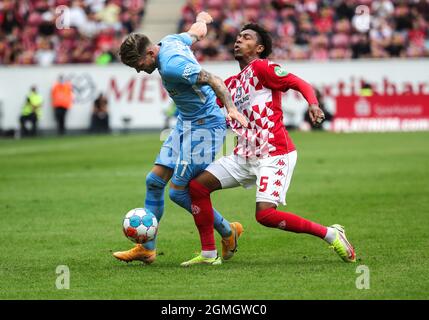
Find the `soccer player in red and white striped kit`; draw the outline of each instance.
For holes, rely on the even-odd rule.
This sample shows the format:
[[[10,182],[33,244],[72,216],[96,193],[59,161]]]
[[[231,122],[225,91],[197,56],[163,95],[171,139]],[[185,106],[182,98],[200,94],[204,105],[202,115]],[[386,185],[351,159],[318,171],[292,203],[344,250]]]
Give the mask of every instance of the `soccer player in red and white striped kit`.
[[[210,165],[189,184],[194,219],[200,235],[202,250],[200,254],[191,260],[182,263],[182,267],[197,264],[215,264],[217,254],[213,229],[213,210],[209,194],[216,190],[241,186],[248,187],[256,184],[256,218],[259,223],[267,227],[298,233],[310,234],[325,240],[345,262],[356,262],[354,248],[346,238],[344,228],[337,224],[327,227],[301,217],[293,213],[276,210],[279,203],[286,204],[285,198],[297,159],[297,151],[283,123],[283,115],[281,103],[282,92],[292,89],[300,92],[309,104],[309,116],[314,124],[320,124],[324,119],[323,111],[319,107],[313,88],[308,83],[267,59],[272,50],[272,40],[267,31],[257,24],[246,24],[235,40],[234,55],[240,66],[241,71],[225,81],[236,107],[248,118],[248,127],[242,127],[237,121],[232,121],[228,124],[238,137],[233,154],[221,158]],[[236,241],[241,234],[243,228],[239,225],[234,229]],[[224,260],[231,258],[236,250],[236,246],[227,254],[223,253]]]

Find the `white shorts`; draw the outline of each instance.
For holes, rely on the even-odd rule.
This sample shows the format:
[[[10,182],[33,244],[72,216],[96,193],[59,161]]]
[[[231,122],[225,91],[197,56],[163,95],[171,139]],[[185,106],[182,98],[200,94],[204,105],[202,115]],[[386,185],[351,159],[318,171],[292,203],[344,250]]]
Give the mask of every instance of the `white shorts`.
[[[220,182],[223,189],[235,187],[241,185],[246,188],[256,185],[257,189],[256,194],[256,202],[269,202],[277,205],[281,203],[286,205],[286,194],[290,184],[293,172],[297,159],[297,152],[293,151],[288,154],[264,158],[265,159],[246,160],[234,154],[223,157],[211,164],[205,169],[214,175]]]

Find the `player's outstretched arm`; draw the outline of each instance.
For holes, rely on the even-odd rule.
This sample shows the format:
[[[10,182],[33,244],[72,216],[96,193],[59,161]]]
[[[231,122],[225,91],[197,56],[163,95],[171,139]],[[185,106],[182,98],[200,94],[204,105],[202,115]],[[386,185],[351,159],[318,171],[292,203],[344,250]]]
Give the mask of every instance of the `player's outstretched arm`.
[[[196,21],[190,28],[187,32],[191,35],[193,43],[200,40],[206,36],[207,32],[207,24],[211,24],[213,20],[211,16],[206,12],[201,12],[196,16]]]
[[[316,96],[313,88],[309,83],[304,80],[293,74],[289,73],[285,78],[284,76],[284,82],[285,88],[291,88],[301,93],[308,103],[309,105],[308,114],[309,112],[310,119],[313,125],[320,124],[324,121],[325,117],[324,113],[320,107]]]
[[[202,69],[200,72],[196,83],[202,85],[209,85],[214,91],[216,95],[221,101],[226,108],[228,113],[226,118],[229,120],[237,120],[242,126],[247,127],[248,122],[246,118],[240,113],[239,113],[232,100],[231,95],[228,89],[222,80],[222,79]]]
[[[315,95],[313,87],[307,82],[295,75],[289,74],[290,78],[294,78],[291,80],[293,89],[299,91],[305,98],[309,104],[309,108],[308,111],[311,121],[313,125],[320,124],[324,121],[325,117],[324,113],[320,107],[316,96]]]

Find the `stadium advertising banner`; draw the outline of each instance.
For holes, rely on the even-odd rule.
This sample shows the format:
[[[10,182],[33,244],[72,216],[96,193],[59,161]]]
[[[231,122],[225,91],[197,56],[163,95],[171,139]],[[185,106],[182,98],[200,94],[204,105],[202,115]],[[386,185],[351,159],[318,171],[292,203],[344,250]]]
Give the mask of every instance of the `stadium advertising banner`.
[[[341,132],[370,131],[406,131],[429,130],[429,95],[418,94],[400,95],[378,95],[366,96],[338,96],[336,100],[337,104],[337,109],[333,123],[333,130]]]
[[[4,129],[19,128],[18,119],[27,93],[32,85],[36,85],[39,92],[44,98],[40,123],[40,129],[55,129],[54,113],[51,104],[50,93],[52,86],[61,74],[72,83],[74,98],[73,104],[67,115],[66,124],[67,129],[85,129],[89,128],[92,109],[94,101],[101,92],[107,97],[110,127],[116,131],[125,128],[154,129],[161,128],[164,122],[163,112],[171,102],[166,92],[163,88],[158,74],[148,75],[142,73],[138,74],[133,70],[122,65],[117,64],[106,67],[102,67],[91,65],[62,66],[45,68],[31,67],[0,68],[0,105],[2,112],[0,127]]]
[[[344,132],[359,131],[380,131],[429,130],[428,102],[429,90],[429,59],[405,60],[374,60],[315,62],[279,62],[287,71],[295,74],[314,85],[322,94],[325,107],[335,116],[333,121],[327,128],[336,131]],[[142,72],[138,74],[132,69],[119,64],[114,64],[107,66],[83,65],[67,65],[48,67],[0,67],[0,128],[4,130],[19,128],[19,117],[27,95],[32,85],[36,85],[38,90],[44,98],[39,129],[55,129],[55,121],[50,99],[50,89],[61,74],[73,83],[74,103],[67,115],[66,128],[84,130],[89,127],[93,103],[99,93],[105,94],[108,100],[110,126],[113,130],[132,129],[158,129],[163,127],[165,122],[164,112],[170,107],[171,101],[163,87],[158,72],[148,75]],[[299,127],[304,117],[307,107],[306,102],[299,93],[291,90],[284,95],[284,124]],[[204,63],[203,68],[225,79],[239,72],[238,63],[233,62]],[[361,97],[361,89],[366,82],[372,86],[372,97]]]

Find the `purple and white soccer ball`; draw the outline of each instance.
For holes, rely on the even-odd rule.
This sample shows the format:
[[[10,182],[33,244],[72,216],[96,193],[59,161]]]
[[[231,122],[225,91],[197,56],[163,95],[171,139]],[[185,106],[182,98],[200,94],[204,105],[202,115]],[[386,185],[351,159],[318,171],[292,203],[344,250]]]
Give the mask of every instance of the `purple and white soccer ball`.
[[[141,244],[150,241],[154,239],[157,233],[158,229],[158,223],[157,219],[153,213],[148,210],[144,208],[136,208],[129,211],[126,215],[123,221],[123,231],[126,237],[133,242]]]

